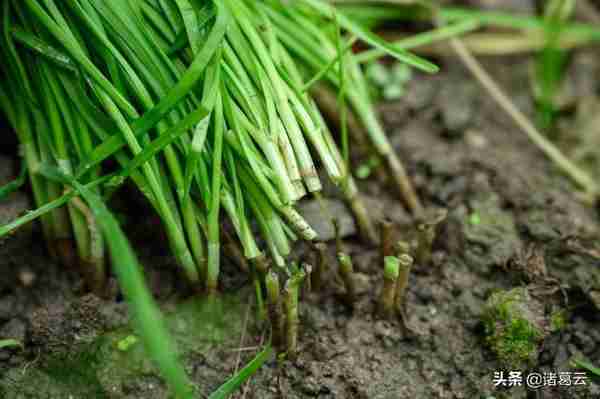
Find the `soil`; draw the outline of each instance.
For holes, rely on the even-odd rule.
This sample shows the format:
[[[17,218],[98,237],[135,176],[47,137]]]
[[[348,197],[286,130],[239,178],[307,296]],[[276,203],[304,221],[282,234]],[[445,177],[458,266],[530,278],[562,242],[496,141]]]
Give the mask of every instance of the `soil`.
[[[600,398],[600,380],[590,374],[586,386],[550,387],[534,390],[523,387],[494,388],[493,373],[507,368],[490,349],[482,319],[487,299],[497,291],[525,287],[545,314],[564,312],[565,325],[546,333],[533,361],[520,371],[553,372],[574,371],[571,360],[578,357],[600,366],[600,222],[598,208],[582,202],[577,189],[525,137],[468,75],[455,58],[439,59],[444,68],[437,76],[415,75],[402,100],[382,104],[378,107],[388,132],[427,208],[447,208],[449,213],[436,238],[431,264],[415,266],[408,284],[405,321],[379,319],[375,312],[383,274],[378,249],[362,243],[355,235],[346,235],[344,245],[355,261],[358,300],[350,310],[339,297],[343,290],[330,271],[325,288],[319,293],[304,292],[301,304],[300,353],[296,361],[272,359],[256,373],[235,398],[389,398]],[[0,350],[0,398],[168,398],[165,386],[137,343],[130,326],[126,303],[103,299],[82,292],[80,278],[49,260],[35,225],[28,234],[18,236],[0,259],[3,274],[0,286],[0,337],[12,337],[24,341],[26,350]],[[167,250],[161,247],[156,221],[144,214],[123,221],[147,270],[148,281],[162,307],[179,346],[186,369],[201,393],[207,396],[259,351],[267,330],[254,322],[253,290],[234,264],[225,261],[221,314],[208,314],[202,299],[187,299]],[[361,182],[361,189],[374,216],[394,221],[398,238],[410,238],[415,226],[387,182],[372,177]],[[485,68],[498,79],[522,110],[534,117],[529,78],[530,58],[486,59]],[[600,58],[582,50],[573,56],[594,60],[594,68],[586,73],[597,81]],[[312,256],[303,243],[295,249],[299,258]],[[561,125],[568,126],[576,118],[572,112],[561,116]],[[330,265],[334,265],[334,243],[329,241]],[[569,71],[580,79],[584,71]]]

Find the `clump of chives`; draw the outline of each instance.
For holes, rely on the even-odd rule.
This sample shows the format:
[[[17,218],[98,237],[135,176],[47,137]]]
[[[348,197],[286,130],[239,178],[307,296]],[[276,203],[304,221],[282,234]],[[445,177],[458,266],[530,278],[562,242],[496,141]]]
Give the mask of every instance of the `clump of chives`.
[[[267,272],[250,221],[255,220],[276,265],[283,267],[294,240],[314,240],[317,234],[294,208],[296,200],[322,189],[311,148],[332,181],[339,184],[364,236],[375,242],[376,233],[347,166],[349,144],[342,124],[342,155],[307,90],[304,72],[316,72],[340,89],[340,105],[348,103],[363,122],[380,156],[386,161],[410,208],[418,214],[420,205],[403,168],[376,120],[358,62],[348,48],[357,37],[379,48],[382,44],[343,16],[336,17],[336,38],[320,26],[335,13],[326,3],[306,1],[316,12],[278,2],[232,1],[206,2],[206,8],[198,8],[196,2],[166,0],[114,2],[82,0],[71,2],[30,0],[3,3],[4,31],[0,43],[4,63],[0,67],[0,105],[15,128],[23,146],[36,204],[44,209],[0,229],[0,236],[41,214],[45,238],[64,263],[73,263],[74,247],[82,264],[92,264],[90,286],[98,290],[105,276],[102,259],[106,239],[112,251],[125,243],[97,230],[108,221],[94,219],[103,195],[113,195],[126,178],[130,178],[161,218],[171,250],[189,281],[196,287],[205,287],[214,296],[219,282],[222,228],[220,223],[227,217],[240,242],[244,256],[258,273]],[[287,349],[292,357],[297,351],[298,288],[307,273],[294,271],[286,286]],[[348,256],[340,256],[340,269],[351,303],[355,298],[352,264]],[[143,320],[147,337],[158,336],[152,329],[153,316]],[[116,161],[118,171],[105,175],[105,160]],[[398,51],[399,57],[418,65],[416,57]],[[355,36],[345,42],[341,27]],[[129,296],[135,300],[141,293],[131,288]],[[343,252],[338,230],[337,252]],[[258,299],[261,279],[255,278]],[[76,199],[83,192],[87,205]]]
[[[380,313],[385,317],[390,317],[394,310],[396,295],[397,282],[399,274],[400,264],[399,258],[392,256],[386,256],[384,259],[384,283],[380,298],[379,309]]]
[[[336,17],[338,28],[333,36],[318,26],[333,14],[328,6],[308,0],[313,11],[292,7],[281,8],[280,2],[229,1],[209,3],[205,9],[181,7],[183,3],[167,0],[156,6],[141,1],[97,3],[88,0],[48,5],[37,0],[7,4],[3,10],[9,23],[0,47],[12,64],[3,66],[2,105],[23,141],[37,205],[41,206],[54,199],[59,203],[69,195],[63,182],[42,178],[36,173],[43,165],[57,166],[64,173],[90,185],[99,193],[112,193],[129,176],[162,219],[170,247],[186,276],[196,287],[205,286],[210,295],[217,291],[222,236],[220,223],[226,217],[231,221],[245,258],[252,262],[261,255],[249,222],[255,219],[276,265],[283,267],[295,239],[315,240],[316,234],[295,209],[293,204],[307,193],[322,189],[309,149],[313,148],[329,177],[340,186],[365,236],[374,241],[375,232],[348,168],[348,141],[343,127],[341,152],[307,91],[315,80],[307,84],[305,73],[317,68],[317,74],[341,88],[340,105],[348,103],[362,120],[379,150],[386,152],[385,138],[373,114],[360,68],[349,48],[341,29],[365,40],[363,33],[343,16]],[[85,208],[74,202],[64,208],[52,207],[53,214],[43,217],[44,232],[61,249],[55,250],[69,263],[73,241],[82,264],[92,264],[96,281],[104,274],[102,262],[103,237],[95,233],[93,220],[86,216]],[[116,177],[119,184],[99,184],[105,159],[114,159],[126,173]],[[41,106],[30,112],[26,104],[9,98],[21,90]],[[296,33],[301,30],[324,44],[322,50]],[[400,57],[421,67],[426,64],[398,51]],[[381,44],[369,36],[367,42],[379,48]],[[176,133],[172,130],[181,123],[186,127]],[[170,3],[169,13],[162,6]]]

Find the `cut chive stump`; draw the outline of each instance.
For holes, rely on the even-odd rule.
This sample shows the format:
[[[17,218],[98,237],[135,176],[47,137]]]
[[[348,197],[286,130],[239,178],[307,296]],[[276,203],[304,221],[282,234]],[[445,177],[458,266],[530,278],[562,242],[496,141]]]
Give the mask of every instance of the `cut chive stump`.
[[[401,241],[397,241],[394,247],[395,256],[400,256],[404,254],[411,255],[412,257],[412,249],[410,244],[406,241],[400,240]]]
[[[414,262],[413,258],[409,255],[405,254],[398,257],[398,276],[396,280],[395,298],[395,302],[396,310],[402,314],[403,314],[402,310],[406,288],[408,284],[409,277],[412,266]]]
[[[297,357],[297,347],[298,335],[299,317],[298,304],[299,296],[299,289],[306,275],[303,270],[298,270],[287,280],[284,292],[285,298],[284,297],[286,314],[286,346],[288,358],[293,359]]]
[[[381,259],[385,261],[386,257],[393,255],[393,223],[389,220],[385,219],[380,222],[380,245]]]
[[[312,277],[313,271],[314,269],[312,265],[303,262],[302,266],[302,270],[305,272],[306,276],[304,287],[304,293],[309,294],[312,290]]]
[[[384,281],[383,288],[380,299],[379,310],[380,313],[383,317],[388,318],[393,314],[396,295],[397,282],[399,274],[400,262],[399,258],[394,256],[388,256],[384,258]]]
[[[77,262],[77,257],[73,240],[69,238],[59,238],[54,240],[54,245],[56,249],[56,253],[58,254],[58,258],[63,265],[70,269],[76,268]]]
[[[339,221],[337,218],[332,218],[332,222],[334,229],[335,238],[336,252],[340,253],[344,252],[344,247],[343,242],[341,236],[341,229]]]
[[[280,285],[278,275],[272,271],[265,276],[265,282],[267,294],[268,312],[271,325],[271,333],[273,346],[279,350],[283,349],[284,341],[285,318],[284,316],[280,296]]]
[[[253,259],[251,261],[256,269],[256,271],[262,275],[266,274],[269,270],[269,260],[265,254],[263,253],[262,253]]]
[[[353,264],[350,256],[342,252],[338,253],[339,270],[340,275],[344,283],[346,291],[345,297],[348,305],[352,306],[356,299],[356,288],[353,273],[354,275]]]
[[[311,276],[312,283],[312,287],[315,292],[319,292],[322,288],[323,284],[323,280],[327,272],[328,267],[327,262],[327,246],[324,242],[319,242],[314,245],[315,255],[315,264],[316,266]]]
[[[416,251],[416,260],[419,265],[423,266],[429,264],[431,260],[432,251],[432,247],[436,237],[436,229],[439,224],[447,218],[447,209],[435,210],[432,214],[427,216],[425,220],[421,221],[417,226],[418,236],[418,245]]]

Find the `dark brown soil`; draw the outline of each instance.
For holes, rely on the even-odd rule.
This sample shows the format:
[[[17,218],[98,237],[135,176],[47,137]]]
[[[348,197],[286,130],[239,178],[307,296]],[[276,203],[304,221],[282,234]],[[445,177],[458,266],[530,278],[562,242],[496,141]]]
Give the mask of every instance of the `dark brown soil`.
[[[524,136],[453,59],[445,59],[446,70],[435,77],[415,76],[403,101],[382,104],[380,110],[395,147],[404,160],[426,206],[448,208],[449,215],[435,242],[432,265],[417,265],[409,280],[405,326],[397,320],[381,320],[375,315],[376,300],[382,285],[382,269],[377,248],[365,246],[353,235],[344,241],[355,262],[359,298],[352,311],[338,298],[343,289],[331,275],[323,292],[304,295],[301,305],[300,355],[296,361],[272,361],[263,367],[236,398],[390,398],[600,398],[600,381],[590,376],[586,386],[545,388],[535,391],[521,387],[495,389],[492,375],[504,367],[487,345],[481,319],[484,303],[494,291],[526,286],[549,311],[559,309],[566,311],[566,327],[546,336],[531,370],[543,372],[574,370],[569,360],[578,356],[600,366],[600,227],[598,210],[579,201],[577,190]],[[54,265],[47,257],[36,231],[25,248],[14,249],[0,259],[3,273],[0,289],[0,337],[15,337],[26,343],[26,351],[0,350],[0,396],[8,398],[166,398],[165,387],[148,366],[122,383],[102,375],[83,375],[97,372],[93,361],[56,363],[55,358],[72,358],[67,355],[88,350],[105,332],[118,330],[127,324],[126,305],[82,295],[78,279]],[[182,354],[189,374],[207,395],[231,375],[239,362],[236,347],[251,348],[241,352],[241,366],[255,354],[265,333],[252,322],[242,325],[247,306],[233,307],[237,322],[225,325],[219,344],[198,347]],[[142,262],[148,266],[148,280],[166,310],[181,300],[172,258],[138,238],[137,246]],[[490,59],[486,66],[523,110],[533,116],[528,76],[529,59]],[[360,185],[374,215],[395,221],[398,237],[409,237],[413,227],[393,190],[372,178]],[[225,265],[224,292],[235,291],[241,304],[252,302],[252,291],[233,265]],[[61,375],[69,373],[68,367],[83,367],[78,373],[96,383],[85,388],[69,385],[46,370],[62,367]],[[34,389],[26,375],[35,376],[41,384]],[[304,245],[298,246],[298,256],[306,255]],[[562,123],[572,122],[572,116],[564,115]],[[334,264],[331,241],[330,265]],[[583,51],[575,56],[590,57]]]

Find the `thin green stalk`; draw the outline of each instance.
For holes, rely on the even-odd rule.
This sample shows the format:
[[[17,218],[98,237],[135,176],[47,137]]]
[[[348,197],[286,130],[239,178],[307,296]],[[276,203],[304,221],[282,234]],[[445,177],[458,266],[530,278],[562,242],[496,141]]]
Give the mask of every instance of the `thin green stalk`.
[[[267,345],[264,349],[255,356],[243,369],[224,384],[216,391],[211,394],[207,399],[226,399],[233,393],[251,376],[266,362],[271,358],[272,349],[271,345]]]
[[[221,166],[223,150],[223,139],[225,127],[223,121],[223,105],[221,96],[218,93],[214,111],[214,146],[212,154],[213,169],[211,193],[212,192],[208,216],[208,257],[206,281],[207,289],[209,295],[215,295],[217,288],[220,263],[220,244],[219,226],[221,179],[222,175]]]
[[[341,138],[342,156],[348,170],[349,168],[349,151],[347,111],[346,104],[346,87],[347,83],[346,72],[346,59],[342,44],[342,35],[341,28],[339,24],[339,18],[336,13],[334,17],[336,28],[336,38],[337,58],[339,58],[338,69],[339,90],[338,91],[338,106],[340,114]],[[347,182],[343,180],[342,184],[347,184]],[[350,174],[346,174],[346,179]]]
[[[337,16],[341,25],[353,34],[370,45],[379,48],[400,61],[429,73],[437,72],[439,68],[430,62],[405,51],[397,49],[385,42],[376,35],[367,30],[357,23],[343,14],[338,12],[335,8],[326,3],[319,0],[302,0],[328,19],[333,15]]]
[[[41,161],[38,152],[34,143],[33,138],[27,118],[24,114],[26,112],[25,108],[21,102],[17,102],[16,108],[21,110],[17,116],[15,127],[19,135],[19,140],[23,149],[24,157],[25,162],[29,171],[29,180],[31,184],[34,200],[37,206],[41,206],[51,200],[48,191],[48,183],[41,179],[38,173]],[[42,228],[47,242],[54,242],[56,229],[54,219],[52,215],[48,214],[41,217]],[[54,250],[50,245],[51,254]]]
[[[480,22],[472,20],[458,21],[454,24],[437,28],[432,30],[416,34],[408,38],[391,43],[396,49],[409,50],[437,42],[446,40],[452,37],[460,36],[480,28]],[[360,63],[369,63],[387,54],[379,49],[371,49],[361,52],[355,56],[356,61]]]

